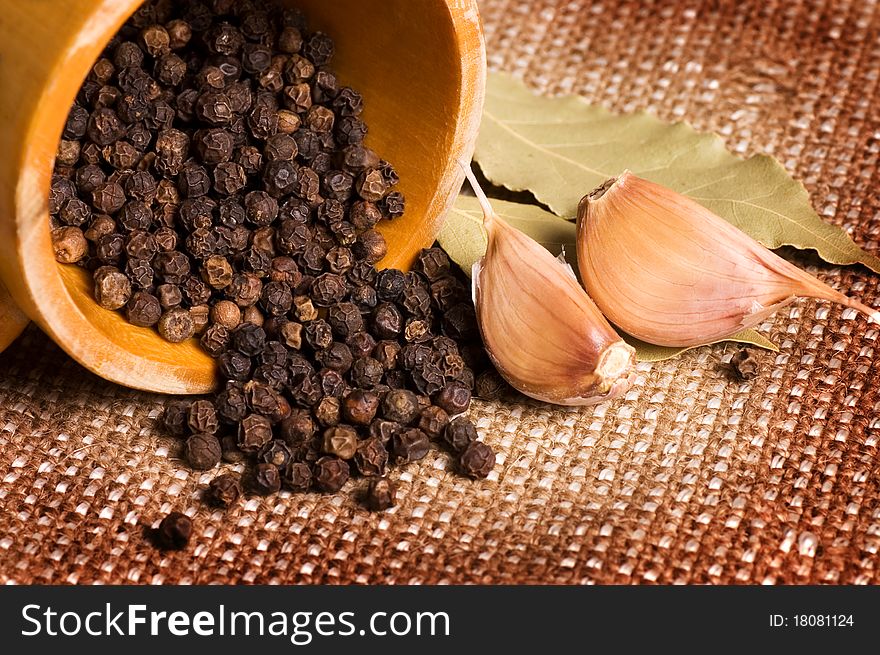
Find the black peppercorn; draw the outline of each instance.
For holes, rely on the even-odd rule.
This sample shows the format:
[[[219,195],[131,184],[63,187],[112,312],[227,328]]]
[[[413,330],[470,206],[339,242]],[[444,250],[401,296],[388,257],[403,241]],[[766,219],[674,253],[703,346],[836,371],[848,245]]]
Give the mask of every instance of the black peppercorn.
[[[392,191],[385,196],[379,204],[379,207],[385,217],[392,219],[397,218],[403,215],[405,211],[405,200],[403,195],[396,191]]]
[[[747,349],[740,349],[732,356],[730,364],[734,373],[739,380],[744,381],[750,380],[756,377],[758,373],[758,362]]]
[[[353,363],[351,369],[351,379],[354,384],[364,389],[370,389],[382,383],[382,379],[385,374],[385,370],[380,363],[371,357],[358,357]]]
[[[172,401],[167,404],[164,411],[162,422],[165,429],[170,435],[179,437],[183,436],[187,433],[189,405],[186,401]]]
[[[258,461],[276,466],[282,469],[292,460],[292,453],[290,447],[282,440],[275,439],[264,446],[259,450],[257,457]]]
[[[163,309],[169,309],[180,305],[183,301],[183,296],[180,288],[178,285],[166,284],[161,284],[156,289],[156,295]]]
[[[350,477],[350,471],[348,463],[334,456],[326,456],[316,460],[313,471],[313,478],[315,486],[321,491],[330,493],[334,493],[340,490]]]
[[[369,425],[375,416],[379,405],[379,399],[378,395],[372,392],[361,389],[355,389],[346,396],[343,400],[342,409],[344,418],[352,424],[365,426]]]
[[[409,425],[415,422],[419,417],[421,410],[416,395],[410,390],[392,390],[387,394],[382,402],[382,414],[385,419],[404,425]]]
[[[295,139],[287,134],[277,134],[267,139],[263,149],[263,153],[267,161],[292,161],[298,153],[297,145]]]
[[[348,460],[353,458],[358,448],[358,439],[357,432],[351,426],[343,425],[338,425],[327,428],[323,435],[322,449],[324,453],[335,456],[344,460]]]
[[[197,400],[190,405],[187,414],[187,425],[193,433],[205,433],[212,434],[216,433],[219,428],[218,418],[215,406],[210,400]]]
[[[396,503],[396,497],[397,489],[395,483],[388,479],[383,477],[374,477],[369,480],[364,498],[364,502],[367,508],[372,511],[383,511],[393,507]]]
[[[189,149],[190,139],[185,133],[173,128],[169,128],[159,132],[155,145],[156,158],[155,165],[156,171],[160,174],[167,177],[173,177],[178,175],[183,167]]]
[[[236,351],[230,350],[221,355],[217,361],[221,375],[227,379],[239,381],[246,381],[251,371],[251,362],[250,358]]]
[[[304,333],[305,339],[309,346],[316,351],[328,348],[333,342],[333,335],[330,325],[322,319],[317,319],[307,323],[304,327]]]
[[[266,417],[272,424],[277,423],[289,416],[291,409],[287,400],[277,391],[267,384],[251,380],[244,385],[244,390],[248,400],[248,404],[252,411]]]
[[[309,274],[318,275],[323,271],[325,260],[325,249],[318,243],[316,242],[306,243],[301,253],[298,260],[305,273]]]
[[[312,484],[312,473],[310,468],[307,463],[291,461],[282,470],[282,483],[285,488],[295,492],[303,492],[308,490]]]
[[[248,410],[247,402],[245,394],[241,385],[233,381],[228,381],[223,391],[219,393],[215,400],[216,409],[219,419],[228,424],[237,424],[247,416]]]
[[[350,349],[355,359],[363,358],[372,355],[376,347],[376,340],[367,332],[364,330],[351,334],[346,340],[346,344]]]
[[[451,416],[466,412],[470,405],[471,395],[470,389],[458,382],[454,382],[447,385],[439,392],[434,400],[435,404],[444,410]]]
[[[184,548],[188,545],[192,532],[193,527],[192,522],[187,516],[179,512],[171,512],[163,519],[155,533],[155,538],[158,545],[162,548],[170,550],[180,550]]]
[[[284,66],[284,77],[287,82],[291,84],[296,84],[308,82],[315,72],[315,66],[312,61],[298,54],[293,54],[288,59]]]
[[[365,476],[379,476],[384,475],[388,461],[388,453],[384,444],[385,442],[379,437],[371,437],[358,444],[356,452],[354,456],[354,461],[358,472]]]
[[[348,392],[348,386],[340,373],[334,370],[328,368],[324,368],[317,373],[318,381],[325,398],[328,397],[339,398]]]
[[[331,106],[342,116],[359,116],[363,110],[363,97],[356,91],[348,87],[341,87]]]
[[[347,288],[343,278],[338,275],[330,273],[326,273],[317,277],[312,286],[312,299],[315,305],[322,307],[328,307],[342,301],[347,292]]]
[[[65,224],[70,226],[79,227],[90,221],[92,217],[92,213],[90,207],[84,202],[77,198],[69,198],[63,202],[57,217]]]
[[[442,389],[446,382],[446,380],[442,372],[436,364],[436,358],[433,357],[422,366],[413,369],[411,375],[412,381],[417,390],[426,395],[433,395]]]
[[[476,379],[474,392],[477,397],[486,400],[496,400],[506,393],[509,387],[505,380],[493,369],[489,369],[480,374]]]
[[[98,243],[101,238],[116,233],[117,224],[111,217],[104,215],[99,215],[94,218],[84,233],[85,238],[90,241],[95,243],[95,255],[100,261],[104,259],[98,251]],[[121,251],[117,253],[114,245],[113,250],[114,254],[119,255]]]
[[[245,322],[234,330],[232,342],[235,349],[242,354],[250,357],[255,356],[261,353],[266,343],[266,334],[263,328]]]
[[[449,422],[449,415],[440,407],[432,405],[422,410],[419,418],[418,427],[431,439],[435,440],[440,438]]]
[[[278,466],[270,463],[261,462],[255,466],[249,481],[251,489],[256,493],[260,495],[267,496],[277,493],[281,487],[281,474]]]
[[[182,294],[187,303],[193,306],[206,304],[212,297],[211,289],[198,277],[194,275],[187,275],[180,284]],[[165,278],[168,279],[167,273]]]
[[[334,333],[343,338],[356,333],[363,329],[363,320],[360,311],[353,303],[347,302],[343,302],[334,305],[329,308],[327,314],[327,320]]]
[[[444,314],[444,319],[443,330],[446,335],[454,339],[465,341],[476,337],[478,333],[475,312],[472,304],[466,303],[461,303],[454,306]]]
[[[429,281],[433,281],[450,274],[451,263],[446,253],[441,248],[430,248],[422,250],[418,256],[414,265],[414,269],[422,273]]]
[[[131,297],[132,291],[131,284],[128,278],[116,268],[107,266],[96,269],[94,276],[94,296],[99,305],[105,309],[114,310],[123,308]]]
[[[214,478],[210,483],[206,494],[209,501],[215,505],[222,508],[227,508],[233,505],[238,501],[242,494],[241,484],[239,478],[233,474],[223,474]]]
[[[51,182],[49,197],[49,213],[56,216],[61,206],[67,199],[75,197],[77,189],[73,182],[70,180],[58,175],[54,175]]]
[[[213,357],[218,357],[224,353],[229,347],[229,342],[232,336],[228,328],[222,325],[215,323],[206,330],[199,341],[206,352]]]
[[[460,453],[464,451],[470,443],[477,440],[477,432],[474,423],[466,417],[461,416],[452,420],[445,428],[443,438],[447,446],[455,453]]]
[[[155,63],[153,71],[156,78],[161,83],[171,87],[179,86],[183,82],[186,75],[186,63],[176,54],[170,53],[160,57]]]
[[[386,448],[390,447],[392,437],[404,427],[400,424],[395,422],[382,419],[376,419],[370,424],[369,431],[369,436],[377,438],[386,446]]]
[[[298,165],[292,161],[284,160],[275,160],[267,163],[264,170],[262,178],[262,182],[266,192],[275,198],[280,198],[294,192],[298,181]],[[302,147],[298,140],[297,145],[301,156],[302,154]]]
[[[219,440],[212,434],[203,434],[195,434],[188,438],[185,445],[184,454],[187,463],[193,468],[199,470],[208,470],[214,468],[220,461],[222,452]]]
[[[252,453],[257,452],[272,440],[272,424],[266,417],[256,414],[251,414],[246,417],[240,422],[238,434],[238,444],[240,449],[245,452]]]
[[[125,203],[126,199],[125,193],[121,185],[114,182],[106,182],[97,186],[92,193],[92,206],[100,212],[110,215],[114,214],[122,208]]]
[[[244,309],[253,305],[258,302],[262,294],[262,283],[258,277],[252,273],[247,272],[234,275],[231,284],[225,290],[225,294],[228,299],[236,303],[239,307]]]
[[[376,279],[376,294],[380,300],[394,301],[398,299],[403,291],[404,286],[406,286],[406,277],[403,272],[392,268],[387,268],[379,273]]]
[[[430,291],[433,302],[435,307],[444,312],[450,309],[454,306],[467,300],[468,294],[468,290],[462,283],[452,276],[447,276],[439,278],[431,284]]]
[[[496,457],[494,452],[489,446],[482,442],[476,441],[472,441],[464,450],[461,454],[459,460],[460,468],[464,474],[474,478],[483,478],[487,477],[494,467],[496,462]]]
[[[337,140],[342,146],[351,145],[359,145],[363,143],[367,133],[367,126],[360,118],[352,116],[342,116],[336,123],[336,128],[335,133]]]
[[[276,391],[280,391],[287,387],[289,383],[289,374],[287,370],[281,366],[263,364],[254,369],[253,379],[267,385]]]
[[[211,125],[218,126],[228,125],[233,121],[234,115],[229,97],[222,91],[207,91],[198,96],[195,103],[194,110],[197,117],[202,121]]]
[[[86,196],[90,195],[94,190],[106,181],[106,176],[103,171],[98,165],[88,164],[78,168],[75,176],[76,186],[80,194]],[[125,191],[129,196],[136,197],[130,191]],[[57,213],[57,211],[50,211],[50,213]]]
[[[301,407],[311,407],[317,403],[321,397],[321,387],[315,375],[300,375],[292,378],[288,389],[293,400]]]
[[[324,66],[328,64],[332,58],[334,53],[334,45],[332,39],[322,32],[315,32],[302,47],[303,54],[311,60],[317,66]]]
[[[85,136],[89,120],[89,115],[87,109],[75,103],[68,114],[63,133],[64,139],[79,139]],[[109,61],[103,60],[108,64],[112,65]]]
[[[126,306],[126,313],[128,321],[132,324],[141,327],[150,327],[156,325],[159,321],[162,315],[162,308],[157,298],[151,294],[145,291],[138,291],[134,293]]]
[[[293,296],[288,285],[282,283],[270,282],[264,286],[261,298],[261,305],[269,315],[276,316],[282,316],[287,314],[293,306]]]
[[[164,339],[172,343],[180,343],[193,337],[195,333],[195,326],[191,312],[179,307],[172,307],[162,314],[158,322],[157,327],[159,333]],[[130,264],[135,260],[130,260]]]
[[[403,327],[403,318],[399,310],[394,304],[387,302],[383,302],[378,304],[372,315],[374,334],[381,339],[395,339],[401,334]]]
[[[427,341],[431,339],[432,335],[430,331],[430,324],[428,320],[411,318],[406,321],[403,334],[405,341],[415,343]]]
[[[90,115],[87,127],[87,133],[90,140],[100,146],[108,146],[124,136],[125,130],[122,122],[114,110],[106,107],[97,109]]]
[[[279,424],[278,429],[279,437],[292,448],[297,448],[314,437],[317,430],[315,423],[309,411],[302,409],[293,409],[290,415]]]
[[[425,457],[430,449],[430,443],[426,434],[421,430],[417,428],[406,428],[397,432],[392,436],[391,443],[391,451],[395,460],[400,463],[404,463],[416,461]]]
[[[313,411],[315,417],[319,424],[325,427],[333,427],[339,424],[341,416],[341,402],[339,398],[331,395],[327,395],[316,405]]]

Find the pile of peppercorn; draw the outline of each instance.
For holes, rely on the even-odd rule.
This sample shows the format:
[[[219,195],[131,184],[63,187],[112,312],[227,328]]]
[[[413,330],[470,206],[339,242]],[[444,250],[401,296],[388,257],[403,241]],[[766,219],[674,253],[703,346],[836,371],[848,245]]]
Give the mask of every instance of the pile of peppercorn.
[[[221,462],[250,461],[247,487],[264,495],[280,489],[338,491],[353,472],[369,478],[366,505],[380,510],[394,503],[394,486],[384,476],[389,464],[412,462],[425,456],[432,440],[455,452],[463,473],[484,478],[496,461],[492,449],[477,440],[474,424],[465,417],[478,371],[485,365],[468,290],[441,249],[423,250],[412,272],[374,268],[387,252],[377,223],[401,216],[405,208],[394,167],[364,145],[363,99],[354,89],[340,85],[328,66],[335,48],[327,34],[309,31],[299,11],[249,0],[153,1],[143,5],[112,40],[85,80],[65,126],[51,187],[50,212],[57,260],[81,265],[93,272],[95,300],[107,310],[122,310],[133,325],[156,328],[165,339],[177,343],[195,336],[217,363],[226,385],[215,399],[170,404],[164,421],[170,433],[186,438],[184,456],[194,469],[211,469]],[[222,506],[233,502],[242,492],[240,480],[226,474],[212,481],[209,495]],[[498,377],[489,372],[479,379],[486,390],[498,389]]]

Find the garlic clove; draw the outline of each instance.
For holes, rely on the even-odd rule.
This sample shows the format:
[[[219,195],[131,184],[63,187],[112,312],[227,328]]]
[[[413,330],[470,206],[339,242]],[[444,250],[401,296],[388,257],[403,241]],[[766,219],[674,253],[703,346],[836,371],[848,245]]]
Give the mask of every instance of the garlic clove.
[[[514,388],[535,399],[562,405],[590,405],[619,396],[629,388],[634,380],[635,351],[620,338],[582,288],[568,265],[562,263],[540,244],[506,223],[495,214],[469,168],[465,169],[482,205],[488,242],[486,254],[473,268],[472,275],[474,298],[478,322],[487,352],[499,372]]]
[[[811,297],[832,301],[858,310],[877,321],[880,313],[840,293],[780,257],[726,221],[689,198],[660,185],[644,180],[627,171],[617,178],[608,181],[581,201],[578,214],[578,264],[586,289],[608,319],[623,330],[644,341],[663,346],[686,347],[718,341],[757,324],[798,297]]]

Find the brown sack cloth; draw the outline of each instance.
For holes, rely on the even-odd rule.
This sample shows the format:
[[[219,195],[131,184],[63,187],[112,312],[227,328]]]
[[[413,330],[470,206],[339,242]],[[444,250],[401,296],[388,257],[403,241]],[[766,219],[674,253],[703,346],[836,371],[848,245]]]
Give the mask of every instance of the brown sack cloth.
[[[474,412],[481,433],[500,455],[490,479],[473,483],[451,472],[448,455],[435,451],[417,465],[399,472],[401,504],[390,513],[369,514],[352,499],[356,483],[337,496],[311,494],[247,500],[226,514],[202,505],[199,492],[216,473],[192,472],[179,459],[179,445],[156,429],[163,398],[119,388],[86,373],[32,327],[0,360],[0,582],[39,583],[655,583],[877,583],[880,540],[880,389],[874,353],[878,330],[839,308],[801,300],[761,330],[780,344],[781,354],[759,352],[759,377],[748,383],[735,382],[723,363],[736,351],[733,346],[704,347],[673,361],[639,367],[639,381],[623,401],[584,410],[558,409],[519,398],[505,404],[477,403]],[[769,152],[805,183],[821,216],[848,229],[859,244],[877,254],[880,216],[877,163],[880,146],[880,18],[871,2],[734,2],[486,0],[482,3],[491,67],[515,72],[546,93],[576,93],[616,111],[649,110],[667,121],[687,120],[700,129],[717,131],[737,153]],[[148,545],[143,532],[173,508],[194,515],[195,533],[188,551],[165,554]],[[877,278],[862,269],[820,265],[811,272],[869,304],[877,300]],[[800,265],[819,264],[802,255]]]

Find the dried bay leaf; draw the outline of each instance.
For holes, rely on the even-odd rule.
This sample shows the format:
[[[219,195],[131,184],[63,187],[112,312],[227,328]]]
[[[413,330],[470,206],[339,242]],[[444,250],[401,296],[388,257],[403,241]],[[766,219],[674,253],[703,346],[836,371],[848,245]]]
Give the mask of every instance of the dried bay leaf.
[[[563,252],[567,255],[569,264],[576,270],[576,230],[574,224],[559,217],[537,206],[493,199],[492,204],[497,214],[508,223],[532,237],[555,255]],[[478,200],[474,196],[459,195],[437,238],[440,244],[455,263],[459,265],[466,274],[470,275],[472,265],[485,254],[487,242],[482,226],[483,215]],[[645,362],[657,362],[672,358],[690,349],[658,346],[646,343],[621,333],[623,338],[636,348],[637,360]],[[745,330],[725,340],[748,344],[778,352],[777,346],[753,330]]]
[[[637,360],[641,362],[659,362],[673,358],[687,351],[701,346],[694,346],[686,348],[666,347],[647,343],[633,337],[618,330],[624,340],[636,349]],[[753,329],[748,329],[735,334],[725,339],[713,343],[735,342],[760,348],[774,352],[779,352],[778,346]]]
[[[615,115],[574,96],[554,98],[536,95],[520,81],[506,74],[490,73],[486,101],[475,158],[489,181],[515,191],[528,191],[560,217],[574,218],[580,198],[607,179],[627,170],[692,197],[769,248],[785,246],[814,250],[827,262],[838,265],[860,263],[880,273],[880,259],[860,249],[841,228],[823,222],[815,212],[803,184],[791,178],[775,159],[761,155],[742,160],[727,151],[718,135],[700,133],[684,123],[668,124],[648,114]]]
[[[498,215],[506,222],[530,236],[556,255],[564,250],[570,264],[576,271],[576,226],[537,206],[493,199],[492,205]],[[469,277],[473,264],[485,255],[487,243],[485,234],[482,228],[483,214],[477,199],[473,196],[459,195],[437,238],[440,244],[451,258]]]

